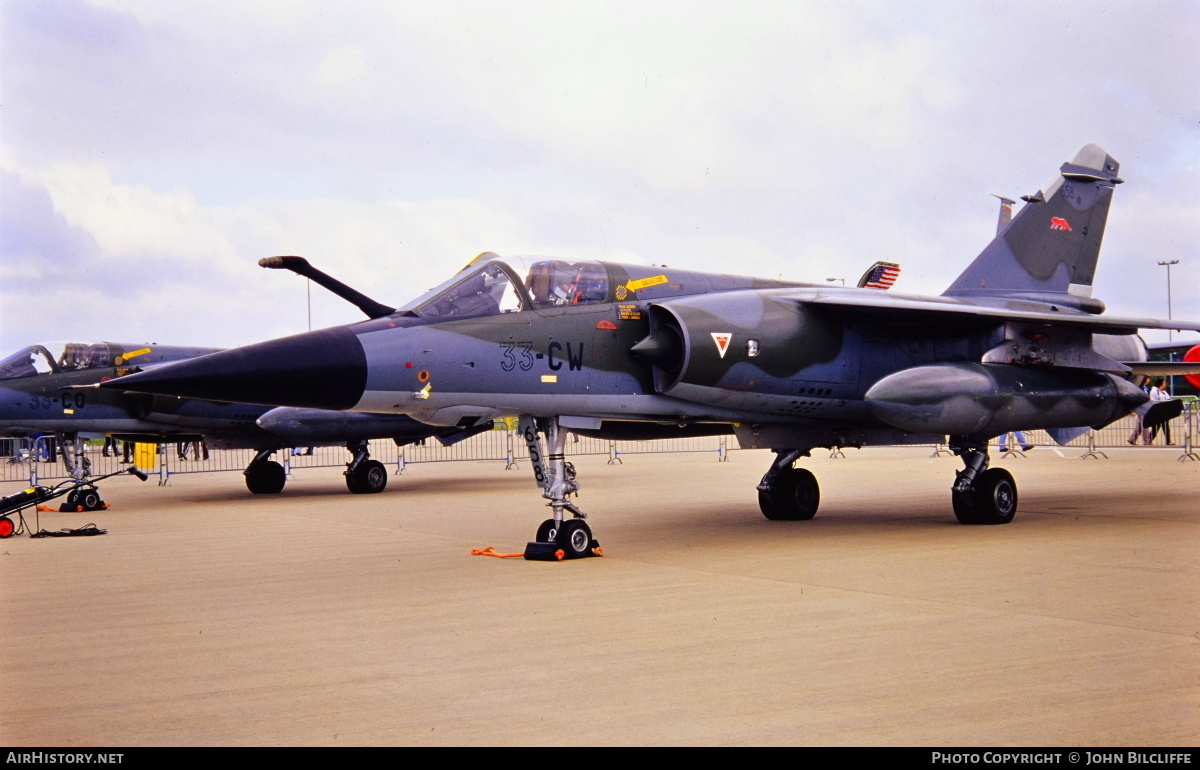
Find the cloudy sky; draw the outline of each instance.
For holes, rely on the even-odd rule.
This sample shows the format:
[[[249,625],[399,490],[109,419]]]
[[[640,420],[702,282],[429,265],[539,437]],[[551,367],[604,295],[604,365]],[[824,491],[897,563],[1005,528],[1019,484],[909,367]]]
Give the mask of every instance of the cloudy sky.
[[[983,2],[654,2],[467,2],[87,0],[4,0],[0,10],[0,354],[35,341],[77,339],[232,346],[302,331],[309,325],[305,280],[256,266],[264,255],[298,254],[378,300],[395,306],[438,283],[481,251],[609,259],[820,282],[832,276],[853,281],[876,258],[904,264],[897,291],[938,294],[992,237],[998,195],[1031,194],[1085,143],[1098,143],[1123,164],[1094,292],[1116,314],[1167,317],[1166,260],[1179,259],[1172,273],[1174,316],[1200,321],[1200,5],[1193,1]],[[360,320],[359,311],[313,287],[312,328]]]

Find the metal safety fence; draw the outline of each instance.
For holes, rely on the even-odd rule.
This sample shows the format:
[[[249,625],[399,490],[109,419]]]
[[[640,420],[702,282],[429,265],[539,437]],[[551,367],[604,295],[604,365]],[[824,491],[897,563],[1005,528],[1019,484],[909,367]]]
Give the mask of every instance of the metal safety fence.
[[[84,449],[85,467],[90,475],[101,475],[133,464],[165,485],[176,475],[244,470],[256,456],[253,449],[226,450],[210,449],[202,442],[123,445],[105,447],[104,439],[92,439]],[[409,465],[469,461],[494,461],[511,470],[529,459],[528,448],[515,429],[500,427],[446,447],[434,438],[402,447],[387,439],[369,441],[371,459],[378,460],[398,474],[406,473]],[[36,485],[44,481],[71,477],[62,450],[50,436],[33,439],[0,440],[0,480]],[[646,441],[613,441],[570,435],[565,452],[570,456],[607,455],[611,464],[620,464],[624,455],[672,452],[712,453],[718,460],[725,460],[736,440],[726,436]],[[301,447],[277,451],[270,458],[283,465],[289,476],[302,469],[346,466],[352,455],[342,446]]]
[[[254,450],[210,450],[201,442],[126,445],[119,442],[106,446],[103,437],[88,441],[84,451],[85,463],[89,475],[103,475],[133,464],[165,485],[176,475],[244,470],[255,456]],[[434,439],[398,447],[390,440],[370,441],[370,456],[402,475],[410,465],[468,461],[492,461],[512,470],[529,457],[527,447],[515,429],[498,424],[497,428],[446,447]],[[655,453],[710,453],[716,461],[726,461],[740,449],[734,436],[720,436],[642,441],[614,441],[571,435],[567,442],[567,456],[607,455],[609,464],[621,464],[626,456]],[[1007,455],[1022,455],[1025,447],[1050,447],[1066,458],[1107,459],[1106,449],[1130,448],[1137,420],[1131,415],[1099,430],[1091,430],[1061,447],[1043,430],[1025,432],[1023,443],[1015,435],[993,441],[996,449],[1004,448]],[[52,436],[35,439],[0,439],[0,482],[32,484],[71,477]],[[1182,415],[1158,432],[1151,445],[1175,449],[1172,453],[1160,453],[1163,458],[1200,461],[1196,451],[1200,412],[1195,399],[1185,401]],[[350,453],[340,446],[317,446],[280,450],[272,456],[291,475],[306,468],[340,467],[350,462]],[[935,453],[949,451],[943,446],[932,446]],[[842,456],[840,449],[833,449],[830,457]]]

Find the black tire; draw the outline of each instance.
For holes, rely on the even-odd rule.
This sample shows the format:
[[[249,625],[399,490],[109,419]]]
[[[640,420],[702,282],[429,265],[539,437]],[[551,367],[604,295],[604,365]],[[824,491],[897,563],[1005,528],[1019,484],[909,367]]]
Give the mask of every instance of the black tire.
[[[276,494],[282,491],[286,482],[286,473],[282,465],[276,462],[268,460],[250,464],[244,472],[247,488],[252,494]]]
[[[103,509],[104,505],[97,489],[83,489],[77,491],[76,502],[83,511],[94,511]]]
[[[974,485],[974,509],[975,523],[989,525],[1005,524],[1011,522],[1017,510],[1017,491],[1014,479],[1008,471],[1002,468],[989,468],[977,478]]]
[[[815,515],[819,506],[820,496],[819,485],[814,475],[805,468],[790,468],[779,473],[769,491],[759,491],[759,506],[764,516],[770,520],[796,521],[811,520]]]
[[[964,492],[952,491],[952,504],[955,515],[960,523],[968,525],[979,523],[975,514],[974,503],[974,492],[970,490]]]
[[[557,522],[553,519],[547,519],[539,526],[535,538],[535,542],[546,543],[551,543],[556,542],[557,528]]]
[[[79,491],[77,488],[67,494],[66,502],[61,504],[59,508],[59,512],[72,512],[70,513],[80,512],[82,508],[78,501]]]
[[[382,492],[386,487],[388,479],[387,470],[381,462],[374,460],[368,460],[359,465],[355,470],[346,472],[346,483],[350,492],[356,494],[372,494]]]
[[[592,535],[589,527],[581,518],[564,521],[556,536],[556,541],[558,545],[564,552],[566,559],[574,559],[590,555],[593,544]]]

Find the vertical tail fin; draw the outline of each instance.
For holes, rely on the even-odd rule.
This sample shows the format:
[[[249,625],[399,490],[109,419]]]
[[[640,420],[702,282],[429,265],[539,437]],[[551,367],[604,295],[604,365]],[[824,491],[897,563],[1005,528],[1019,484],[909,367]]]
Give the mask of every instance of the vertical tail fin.
[[[984,297],[1067,295],[1078,297],[1082,306],[1101,303],[1088,303],[1113,190],[1122,180],[1117,175],[1119,164],[1100,147],[1090,143],[1081,148],[1072,160],[1062,165],[1058,175],[1034,195],[1022,197],[1027,203],[943,294],[947,296]]]
[[[1016,201],[997,195],[992,195],[1000,200],[999,212],[997,226],[997,235],[1011,222],[1013,214],[1013,207]]]

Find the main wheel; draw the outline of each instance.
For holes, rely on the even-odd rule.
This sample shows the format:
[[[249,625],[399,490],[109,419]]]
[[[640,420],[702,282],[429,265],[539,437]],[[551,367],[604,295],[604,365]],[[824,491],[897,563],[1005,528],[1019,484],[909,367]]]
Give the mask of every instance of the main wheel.
[[[1017,508],[1017,491],[1014,479],[1008,471],[1002,468],[990,468],[979,475],[974,484],[974,509],[975,523],[991,525],[1008,523],[1014,518]]]
[[[388,479],[387,470],[381,462],[374,460],[368,460],[359,465],[355,470],[346,472],[346,481],[349,492],[357,494],[370,494],[382,492],[386,487]]]
[[[959,522],[963,524],[975,524],[979,523],[975,514],[974,503],[974,490],[966,491],[952,491],[952,504],[955,515]]]
[[[759,491],[759,501],[760,509],[765,517],[771,520],[784,520],[795,521],[813,519],[819,506],[820,495],[818,482],[811,472],[803,468],[789,468],[779,473],[769,491]]]
[[[273,461],[267,460],[250,464],[244,472],[247,487],[252,494],[276,494],[282,491],[286,482],[286,473],[282,465]]]
[[[557,522],[553,519],[547,519],[539,526],[535,538],[535,542],[549,543],[556,542],[557,530]]]
[[[579,558],[588,555],[592,546],[592,535],[589,527],[581,518],[564,521],[556,536],[556,542],[563,550],[567,559]]]

